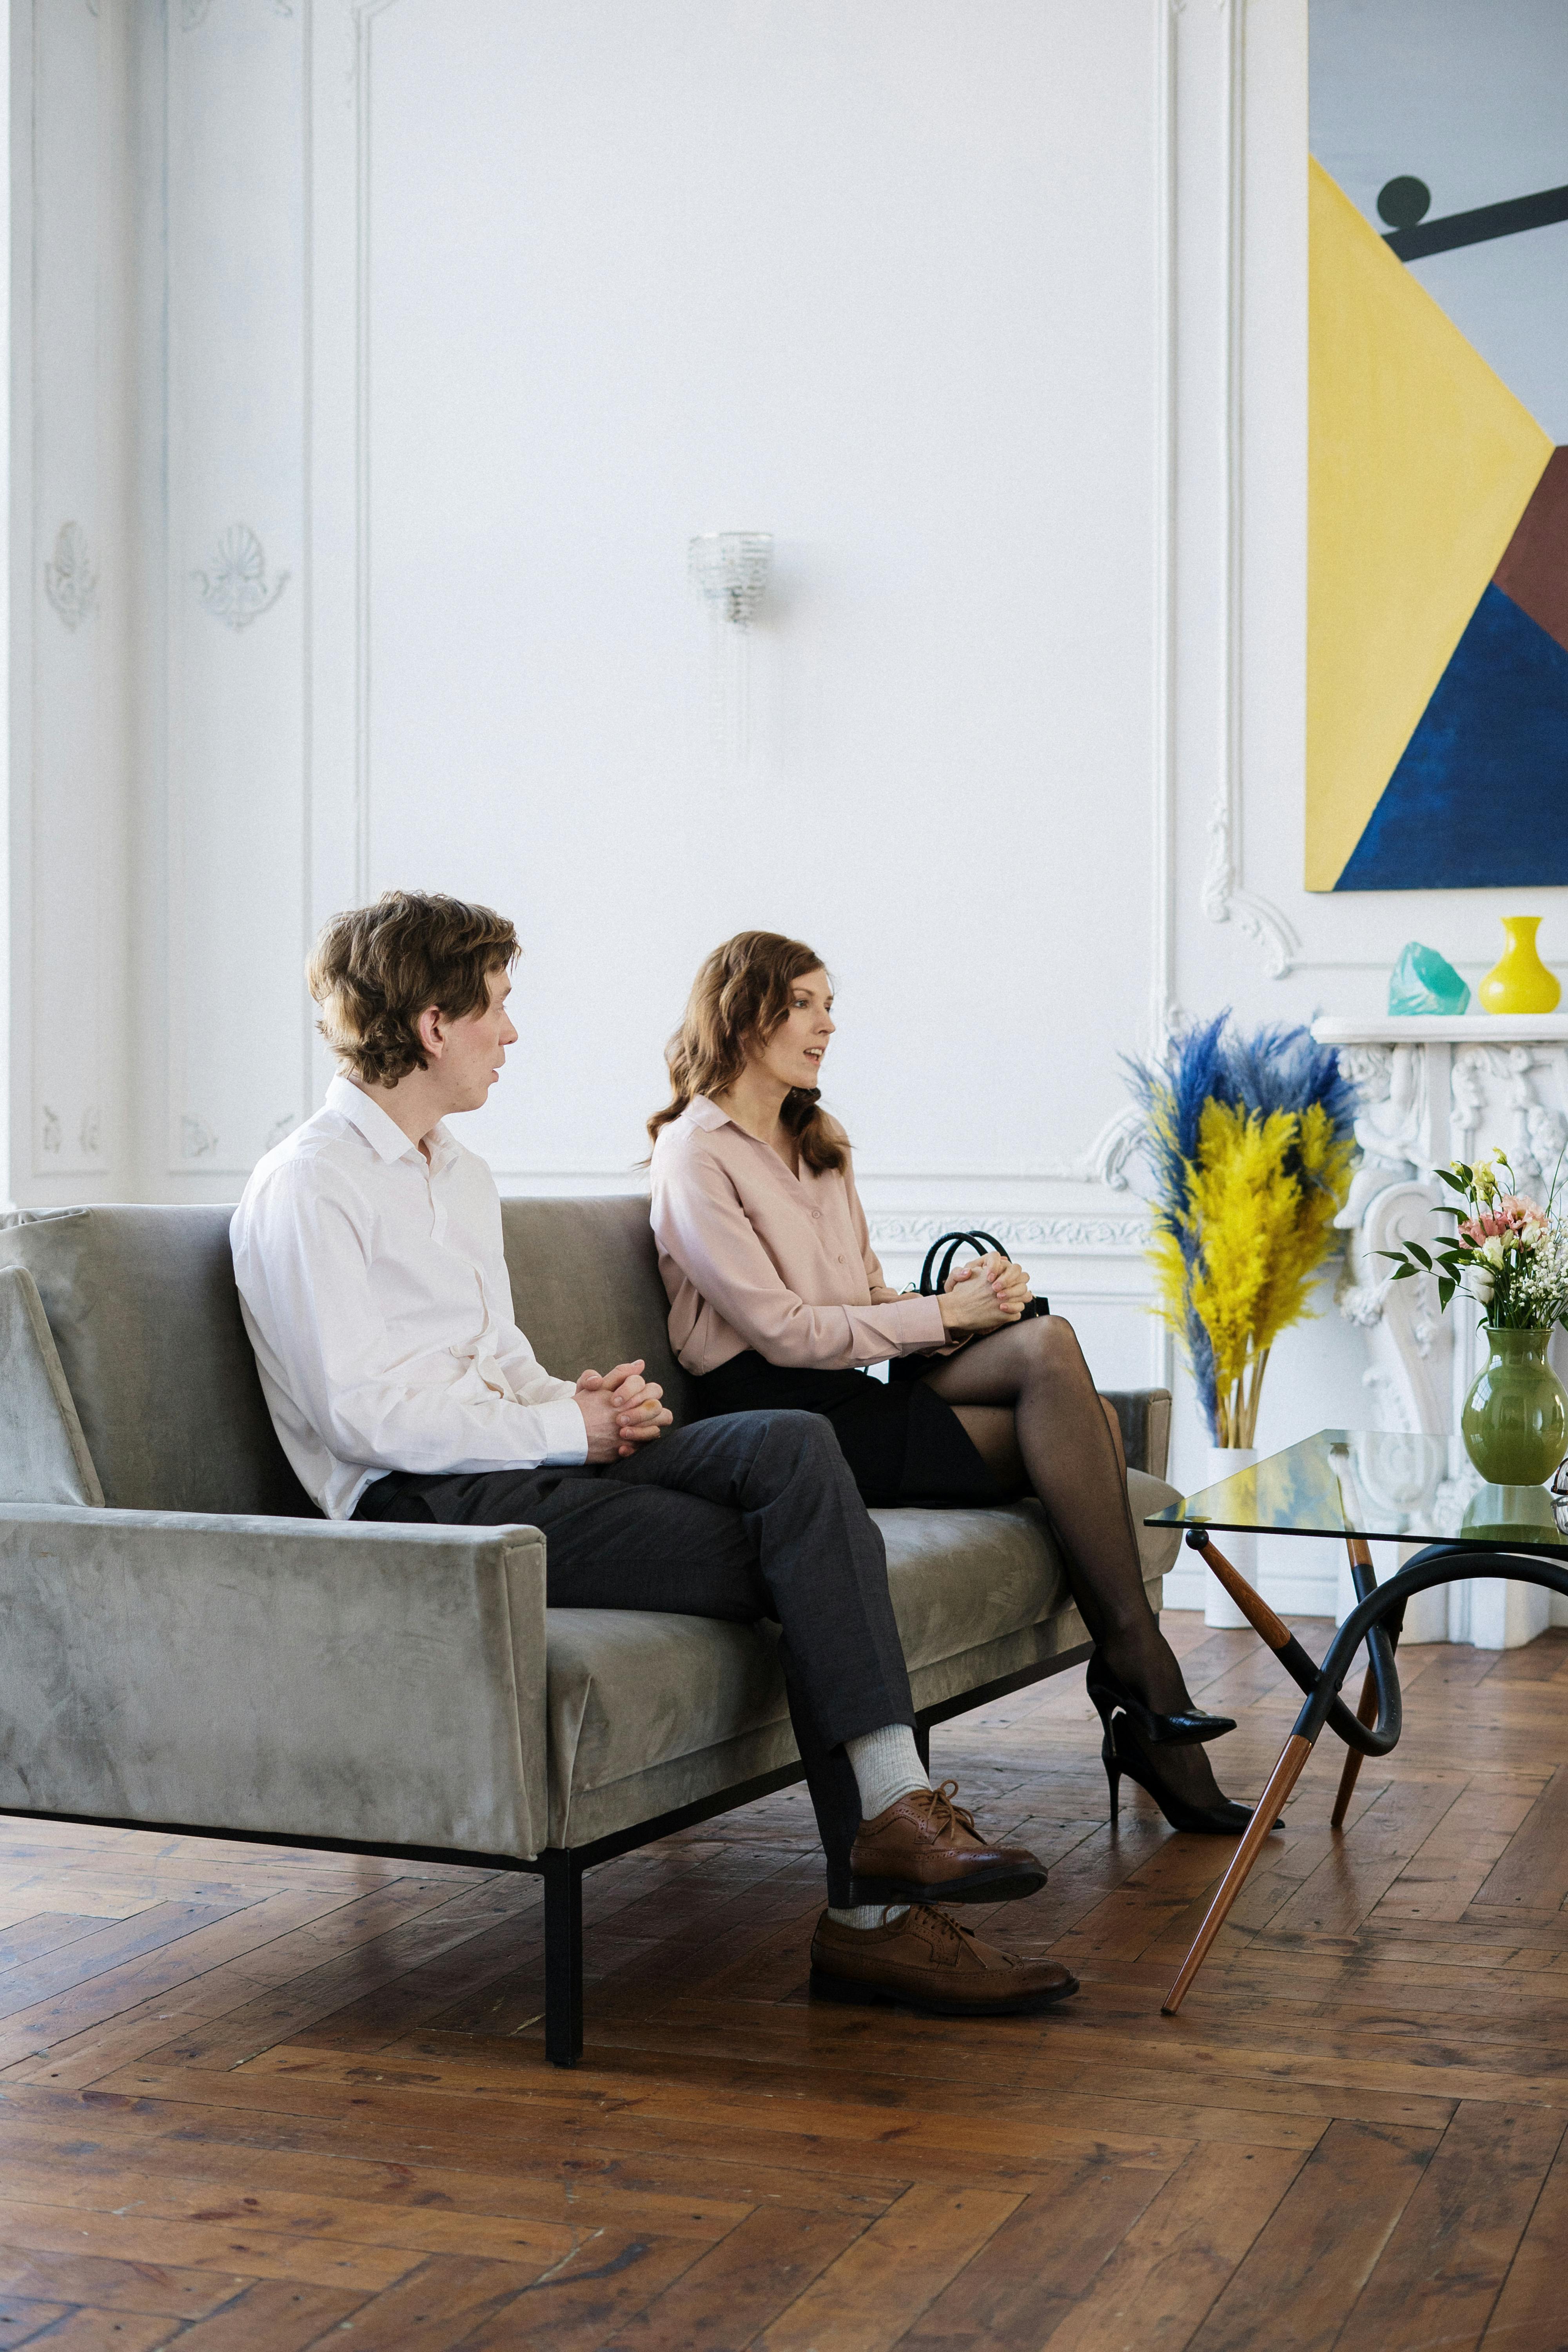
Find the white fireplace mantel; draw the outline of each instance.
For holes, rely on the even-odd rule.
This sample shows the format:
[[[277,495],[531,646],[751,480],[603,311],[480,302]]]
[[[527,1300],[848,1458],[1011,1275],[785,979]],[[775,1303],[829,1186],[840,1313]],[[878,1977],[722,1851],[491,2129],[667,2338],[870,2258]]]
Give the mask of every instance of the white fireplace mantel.
[[[1349,1234],[1346,1276],[1338,1296],[1341,1311],[1366,1333],[1373,1359],[1366,1378],[1383,1426],[1438,1433],[1457,1431],[1463,1401],[1480,1367],[1483,1349],[1472,1318],[1459,1305],[1442,1314],[1431,1278],[1392,1282],[1393,1268],[1377,1254],[1446,1232],[1433,1213],[1453,1195],[1434,1172],[1457,1159],[1469,1162],[1500,1144],[1524,1191],[1544,1201],[1568,1140],[1568,1013],[1520,1018],[1418,1016],[1315,1022],[1313,1037],[1340,1049],[1341,1069],[1360,1095],[1356,1135],[1363,1157],[1339,1223]],[[1468,1641],[1484,1647],[1510,1647],[1533,1638],[1550,1622],[1551,1596],[1528,1585],[1471,1581],[1422,1598],[1412,1607],[1411,1637]],[[1455,1531],[1468,1495],[1457,1488],[1451,1503]]]

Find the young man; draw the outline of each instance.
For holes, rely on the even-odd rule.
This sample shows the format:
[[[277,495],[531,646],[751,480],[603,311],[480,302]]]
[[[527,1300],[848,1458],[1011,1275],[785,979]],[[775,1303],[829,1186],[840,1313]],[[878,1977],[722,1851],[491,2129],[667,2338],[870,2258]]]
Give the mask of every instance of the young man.
[[[258,1164],[231,1224],[236,1276],[270,1414],[300,1482],[331,1517],[539,1527],[547,1538],[547,1599],[552,1606],[639,1608],[778,1623],[791,1711],[827,1859],[828,1905],[812,1943],[814,1987],[839,1999],[899,2000],[949,2015],[1037,2010],[1078,1989],[1060,1965],[986,1947],[924,1899],[995,1900],[1036,1891],[1046,1873],[1026,1849],[991,1846],[925,1778],[914,1746],[910,1694],[887,1587],[885,1552],[825,1420],[812,1414],[764,1411],[676,1430],[640,1361],[560,1380],[544,1371],[513,1319],[496,1187],[485,1162],[450,1136],[445,1118],[483,1105],[517,1036],[505,1009],[518,940],[504,918],[449,898],[397,892],[328,924],[307,968],[322,1034],[340,1063],[324,1108]]]

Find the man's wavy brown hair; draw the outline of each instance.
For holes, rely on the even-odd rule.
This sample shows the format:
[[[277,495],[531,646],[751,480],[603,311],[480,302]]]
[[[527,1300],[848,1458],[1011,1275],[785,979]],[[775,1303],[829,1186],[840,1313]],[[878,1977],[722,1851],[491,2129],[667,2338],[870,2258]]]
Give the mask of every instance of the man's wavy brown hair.
[[[681,1024],[665,1050],[672,1088],[672,1101],[647,1121],[650,1139],[682,1114],[695,1095],[713,1097],[733,1084],[745,1066],[750,1047],[765,1044],[787,1016],[791,984],[824,966],[821,958],[805,942],[765,931],[747,930],[731,939],[707,957],[697,975]],[[845,1143],[819,1106],[819,1092],[815,1089],[792,1089],[781,1108],[782,1124],[795,1138],[802,1160],[817,1171],[841,1171],[846,1161]]]
[[[363,1082],[395,1087],[407,1074],[428,1066],[416,1027],[421,1014],[432,1006],[452,1020],[484,1010],[489,1002],[488,974],[510,966],[520,949],[512,923],[488,908],[438,894],[388,891],[373,905],[337,915],[323,927],[306,966],[309,992],[322,1013],[317,1027],[345,1071]]]

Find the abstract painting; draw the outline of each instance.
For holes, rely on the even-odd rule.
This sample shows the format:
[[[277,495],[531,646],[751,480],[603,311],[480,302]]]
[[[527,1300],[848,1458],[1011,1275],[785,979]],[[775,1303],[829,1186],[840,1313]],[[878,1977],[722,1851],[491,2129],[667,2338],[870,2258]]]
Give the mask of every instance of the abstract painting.
[[[1568,7],[1560,0],[1514,0],[1501,11],[1461,0],[1311,0],[1307,887],[1325,891],[1568,884]]]

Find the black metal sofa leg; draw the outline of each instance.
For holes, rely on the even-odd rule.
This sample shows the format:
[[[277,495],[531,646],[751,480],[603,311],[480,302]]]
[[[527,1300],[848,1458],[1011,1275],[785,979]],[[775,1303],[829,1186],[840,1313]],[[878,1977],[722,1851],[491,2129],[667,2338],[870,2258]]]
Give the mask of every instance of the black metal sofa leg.
[[[545,2044],[548,2060],[558,2067],[574,2067],[581,2058],[583,2043],[583,1990],[582,1865],[574,1851],[546,1849],[542,1857],[545,1901]]]

